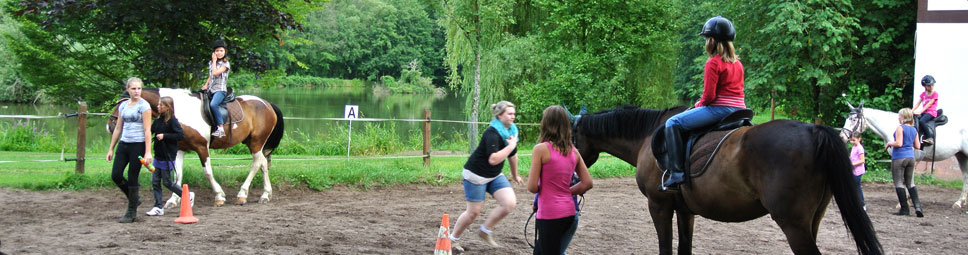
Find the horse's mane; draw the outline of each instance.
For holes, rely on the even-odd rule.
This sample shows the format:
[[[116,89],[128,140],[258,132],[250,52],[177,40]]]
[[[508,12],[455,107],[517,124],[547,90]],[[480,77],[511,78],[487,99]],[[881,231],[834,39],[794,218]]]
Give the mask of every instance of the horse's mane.
[[[660,125],[664,125],[663,116],[670,112],[683,112],[687,107],[681,106],[658,110],[654,109],[641,108],[633,105],[625,105],[602,111],[593,114],[582,116],[578,123],[578,129],[582,134],[596,136],[613,136],[628,139],[635,139],[644,137],[650,134]]]

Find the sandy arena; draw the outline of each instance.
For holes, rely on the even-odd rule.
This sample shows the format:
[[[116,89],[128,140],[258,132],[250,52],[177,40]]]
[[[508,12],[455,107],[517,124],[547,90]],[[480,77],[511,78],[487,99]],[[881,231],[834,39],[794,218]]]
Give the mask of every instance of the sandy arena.
[[[460,186],[455,184],[441,187],[412,185],[364,190],[344,187],[319,192],[275,186],[274,199],[269,205],[257,204],[258,197],[250,197],[248,205],[213,208],[211,190],[199,189],[194,214],[201,220],[198,224],[184,225],[173,223],[179,210],[167,210],[164,216],[148,217],[143,215],[151,206],[149,187],[142,187],[138,221],[132,224],[118,224],[126,203],[120,192],[114,189],[76,192],[59,191],[39,192],[0,188],[0,251],[9,254],[134,254],[148,252],[171,252],[179,254],[431,254],[442,214],[449,213],[452,225],[465,206]],[[950,208],[960,192],[956,189],[923,186],[920,191],[925,209],[926,218],[892,216],[897,197],[889,183],[866,183],[864,187],[869,213],[886,254],[964,254],[964,243],[968,238],[968,216],[964,211]],[[645,198],[636,188],[632,178],[595,179],[595,187],[587,195],[580,226],[568,254],[657,254],[657,242]],[[720,223],[696,217],[694,254],[792,254],[783,234],[769,216],[745,223]],[[461,242],[469,254],[531,254],[523,233],[524,223],[530,213],[531,196],[523,186],[515,186],[519,205],[496,229],[496,239],[503,247],[498,248],[487,246],[472,231]],[[821,227],[818,244],[822,252],[829,254],[855,254],[854,242],[849,239],[835,204],[831,202]],[[485,205],[485,213],[495,205],[490,196]],[[476,229],[483,220],[480,216],[470,229]],[[252,194],[260,194],[261,190],[253,189]]]

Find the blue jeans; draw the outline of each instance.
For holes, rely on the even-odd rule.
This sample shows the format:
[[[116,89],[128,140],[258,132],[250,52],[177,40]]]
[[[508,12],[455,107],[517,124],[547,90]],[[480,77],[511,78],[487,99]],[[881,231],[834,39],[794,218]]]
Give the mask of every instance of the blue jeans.
[[[681,131],[686,132],[715,124],[723,118],[740,109],[726,106],[702,106],[685,111],[674,116],[668,119],[665,124],[665,128],[678,127]]]
[[[218,125],[224,124],[222,122],[222,113],[219,109],[220,104],[221,104],[225,97],[225,91],[218,91],[213,94],[211,99],[210,104],[211,111],[215,119],[214,124]]]
[[[495,192],[503,188],[509,188],[511,187],[510,183],[506,177],[502,174],[490,182],[486,184],[480,185],[474,184],[464,178],[462,181],[464,188],[465,196],[465,200],[471,202],[480,202],[485,200],[485,193],[489,193],[493,196]]]
[[[861,184],[861,178],[863,175],[864,174],[856,176],[855,175],[855,179],[857,183],[857,188],[859,196],[860,196],[861,202],[862,205],[866,205]]]

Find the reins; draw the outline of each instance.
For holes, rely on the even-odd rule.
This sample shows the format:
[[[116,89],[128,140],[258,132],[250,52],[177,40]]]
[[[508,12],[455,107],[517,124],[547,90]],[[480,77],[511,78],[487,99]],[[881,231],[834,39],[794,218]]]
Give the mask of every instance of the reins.
[[[528,239],[528,226],[532,219],[534,219],[537,211],[537,206],[535,205],[533,211],[528,218],[525,223],[524,228],[524,234],[526,243],[533,249],[535,248],[535,245],[530,242],[530,239]],[[578,195],[578,206],[576,212],[576,217],[578,214],[582,209],[584,204],[584,195]],[[537,229],[535,229],[534,233],[534,237],[535,243],[538,237]]]

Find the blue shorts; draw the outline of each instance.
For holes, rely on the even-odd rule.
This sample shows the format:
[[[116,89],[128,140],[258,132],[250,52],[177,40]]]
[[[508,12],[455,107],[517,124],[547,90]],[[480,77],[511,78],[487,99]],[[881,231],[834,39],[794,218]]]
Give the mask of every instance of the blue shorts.
[[[485,197],[485,192],[490,193],[493,198],[493,193],[503,188],[507,188],[511,187],[511,186],[507,178],[503,175],[499,175],[499,176],[490,182],[486,184],[482,185],[476,185],[465,179],[463,179],[463,183],[465,196],[465,200],[472,202],[480,202],[484,201]]]

